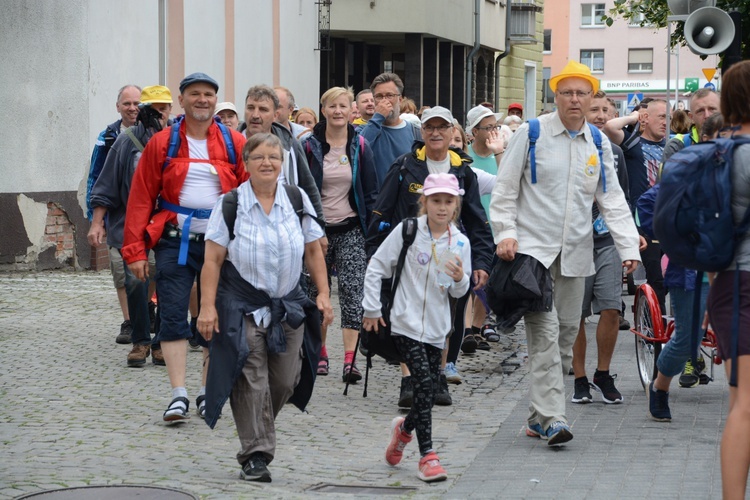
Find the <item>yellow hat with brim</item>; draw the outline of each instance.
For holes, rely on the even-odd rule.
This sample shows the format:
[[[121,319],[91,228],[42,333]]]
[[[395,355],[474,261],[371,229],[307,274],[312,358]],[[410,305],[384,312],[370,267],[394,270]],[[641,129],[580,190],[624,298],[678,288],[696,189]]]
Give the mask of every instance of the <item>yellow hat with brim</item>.
[[[153,103],[167,103],[172,104],[173,102],[170,90],[164,86],[157,85],[155,86],[147,86],[142,89],[140,101],[142,104]]]
[[[561,73],[549,79],[549,84],[552,91],[556,93],[557,87],[559,82],[566,78],[580,78],[586,80],[591,84],[593,92],[594,93],[598,92],[600,85],[599,79],[592,76],[589,67],[574,60],[570,60],[563,69]]]

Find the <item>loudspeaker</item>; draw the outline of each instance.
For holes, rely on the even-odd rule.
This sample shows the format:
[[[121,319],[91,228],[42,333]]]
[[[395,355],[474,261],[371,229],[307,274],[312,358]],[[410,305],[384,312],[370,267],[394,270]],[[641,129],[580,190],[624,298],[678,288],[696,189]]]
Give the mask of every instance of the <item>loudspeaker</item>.
[[[715,7],[716,4],[716,0],[667,0],[669,10],[674,15],[688,15],[698,9],[706,6]]]
[[[684,36],[690,50],[694,53],[700,55],[710,55],[724,52],[731,45],[735,32],[734,24],[728,13],[718,8],[712,7],[703,7],[690,14],[684,25]]]

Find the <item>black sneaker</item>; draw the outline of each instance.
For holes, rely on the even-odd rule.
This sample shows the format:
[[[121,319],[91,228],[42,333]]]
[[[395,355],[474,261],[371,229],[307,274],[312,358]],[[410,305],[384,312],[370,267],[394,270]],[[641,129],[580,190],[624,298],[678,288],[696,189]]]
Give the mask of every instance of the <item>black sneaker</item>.
[[[618,404],[622,402],[623,398],[620,392],[616,388],[614,384],[615,375],[604,374],[598,371],[594,375],[592,387],[601,394],[603,401],[608,404]]]
[[[463,353],[470,354],[476,352],[478,345],[477,339],[474,334],[466,334],[462,342],[461,349]]]
[[[705,370],[705,361],[702,355],[700,355],[695,366],[690,358],[686,363],[685,367],[679,379],[679,386],[686,388],[691,388],[700,384],[701,380],[700,376]]]
[[[630,330],[631,325],[630,324],[624,317],[625,316],[620,316],[619,325],[619,330],[622,331]]]
[[[120,328],[120,332],[116,338],[116,343],[121,344],[132,344],[132,335],[133,329],[130,320],[126,320],[122,322]]]
[[[653,381],[649,385],[648,391],[649,399],[649,414],[652,419],[656,421],[665,422],[671,421],[671,412],[668,403],[668,392],[660,390],[654,390]]]
[[[402,377],[401,382],[400,394],[398,402],[398,407],[403,408],[411,408],[413,400],[413,388],[411,382],[411,376],[405,376],[407,377]]]
[[[586,376],[575,378],[574,385],[574,392],[573,396],[571,400],[573,403],[584,404],[592,403],[593,399],[590,390],[590,385],[588,380]]]
[[[449,392],[447,380],[445,375],[441,373],[434,400],[435,405],[442,406],[452,406],[452,399]]]
[[[197,329],[197,318],[192,318],[190,322],[191,337],[188,340],[189,345],[192,350],[197,350],[201,349],[198,339],[198,337],[200,334]]]
[[[270,483],[272,480],[271,475],[267,467],[267,463],[265,457],[260,453],[255,453],[243,464],[240,476],[242,480]]]

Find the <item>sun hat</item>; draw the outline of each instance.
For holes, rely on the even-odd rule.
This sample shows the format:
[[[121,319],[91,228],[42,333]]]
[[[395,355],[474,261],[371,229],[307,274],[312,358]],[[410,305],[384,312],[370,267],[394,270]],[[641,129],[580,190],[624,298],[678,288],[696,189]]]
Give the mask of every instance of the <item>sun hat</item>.
[[[447,108],[440,106],[434,106],[424,111],[421,117],[421,123],[424,124],[429,120],[433,118],[439,118],[445,121],[451,125],[453,125],[453,117],[451,113]]]
[[[437,174],[431,174],[427,176],[420,191],[426,196],[428,196],[439,193],[445,193],[457,196],[464,194],[464,190],[459,188],[459,184],[455,175],[446,173],[439,173]]]
[[[219,115],[217,114],[222,111],[229,110],[233,111],[236,115],[238,115],[237,110],[235,106],[232,102],[222,102],[218,104],[217,105],[215,111],[215,115]]]
[[[596,93],[599,89],[600,84],[599,79],[593,77],[589,67],[574,60],[570,60],[563,69],[561,73],[553,77],[549,80],[549,84],[552,91],[556,92],[558,84],[560,81],[566,78],[575,77],[586,80],[591,84],[593,93]]]
[[[212,78],[205,73],[197,72],[198,73],[193,73],[187,76],[181,81],[179,87],[181,95],[187,87],[193,84],[198,83],[206,83],[212,86],[217,93],[220,85]]]
[[[173,100],[169,88],[159,85],[149,86],[143,88],[141,94],[140,101],[142,104],[153,103],[165,103],[172,104]]]
[[[495,113],[490,109],[482,105],[479,105],[469,110],[467,114],[467,124],[466,131],[470,132],[485,118],[493,115],[496,120],[500,120],[504,113]]]

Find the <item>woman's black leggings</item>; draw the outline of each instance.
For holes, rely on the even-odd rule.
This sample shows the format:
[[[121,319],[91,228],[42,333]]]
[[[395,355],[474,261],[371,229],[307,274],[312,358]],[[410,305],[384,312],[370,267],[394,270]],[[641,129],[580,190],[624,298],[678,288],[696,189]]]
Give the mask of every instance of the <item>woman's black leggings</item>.
[[[439,382],[440,368],[442,351],[434,346],[417,341],[401,335],[393,335],[392,338],[411,374],[413,393],[413,400],[412,405],[403,425],[404,429],[409,433],[416,430],[420,451],[422,455],[433,449],[431,429],[431,412]]]

